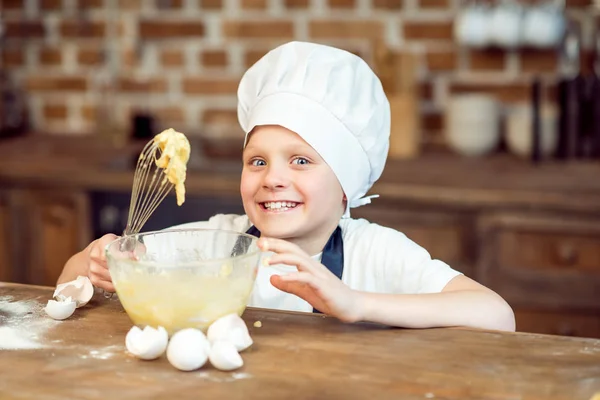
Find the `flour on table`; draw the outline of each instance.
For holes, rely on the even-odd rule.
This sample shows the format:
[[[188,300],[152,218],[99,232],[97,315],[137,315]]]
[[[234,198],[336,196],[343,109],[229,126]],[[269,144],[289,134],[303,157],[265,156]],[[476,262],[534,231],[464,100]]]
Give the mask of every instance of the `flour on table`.
[[[14,301],[13,296],[0,296],[0,350],[18,350],[44,348],[44,346],[41,342],[46,332],[61,322],[47,318],[44,313],[42,305],[34,300],[26,300]]]

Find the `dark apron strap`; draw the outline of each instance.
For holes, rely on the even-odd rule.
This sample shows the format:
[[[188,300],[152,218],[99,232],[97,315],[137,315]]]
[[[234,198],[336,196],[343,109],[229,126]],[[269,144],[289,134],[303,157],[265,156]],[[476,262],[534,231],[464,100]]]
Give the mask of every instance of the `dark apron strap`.
[[[321,263],[327,267],[331,272],[341,280],[344,266],[344,258],[342,232],[340,226],[338,226],[333,233],[324,247],[321,259]],[[256,227],[252,226],[245,233],[258,237],[262,236],[260,232]],[[321,313],[318,309],[313,308],[313,313]]]

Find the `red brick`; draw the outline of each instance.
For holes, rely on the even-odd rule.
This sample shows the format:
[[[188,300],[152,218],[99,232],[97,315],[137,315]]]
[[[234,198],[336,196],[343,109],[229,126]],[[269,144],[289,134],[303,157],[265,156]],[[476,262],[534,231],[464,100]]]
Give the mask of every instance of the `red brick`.
[[[204,24],[199,21],[187,21],[167,22],[159,20],[146,20],[139,23],[139,33],[141,38],[146,39],[186,38],[200,37],[204,36],[205,30]]]
[[[42,11],[61,10],[63,6],[62,1],[63,0],[40,0],[40,8]]]
[[[134,77],[122,77],[118,79],[118,87],[120,91],[127,92],[148,92],[159,93],[166,92],[168,88],[168,84],[166,80],[162,78],[141,79],[137,79]]]
[[[373,0],[373,7],[377,9],[382,9],[397,10],[402,9],[404,4],[404,0]]]
[[[121,55],[121,61],[123,66],[128,67],[133,67],[139,65],[140,61],[140,55],[138,51],[134,48],[130,48],[122,50]]]
[[[226,52],[221,50],[215,50],[213,51],[204,51],[201,55],[201,61],[204,66],[209,67],[226,67],[228,64],[228,56]]]
[[[94,21],[86,21],[68,20],[62,22],[60,25],[60,32],[63,37],[68,38],[100,38],[104,36],[106,28],[104,22]]]
[[[244,55],[244,64],[245,68],[249,68],[251,66],[266,54],[269,50],[270,49],[264,49],[260,50],[256,49],[251,49],[246,51]]]
[[[66,105],[62,104],[47,104],[43,106],[43,114],[45,119],[59,120],[63,120],[67,118],[67,109]]]
[[[213,10],[218,10],[222,9],[223,5],[223,0],[200,0],[201,6],[202,9]]]
[[[83,65],[89,66],[98,65],[103,63],[104,59],[103,51],[99,49],[82,48],[77,51],[77,60],[78,64]]]
[[[182,67],[185,62],[184,55],[182,51],[177,49],[166,49],[160,52],[159,57],[161,65],[168,67]]]
[[[426,53],[426,60],[428,67],[430,71],[445,71],[454,70],[457,65],[457,57],[455,51],[430,51]]]
[[[552,50],[542,51],[537,51],[530,50],[524,51],[520,54],[522,72],[556,72],[558,64],[558,57],[556,51]]]
[[[286,8],[291,9],[304,9],[308,8],[309,4],[309,0],[284,0],[284,4]]]
[[[76,6],[79,9],[97,9],[104,8],[105,4],[104,5],[104,0],[78,0]]]
[[[44,26],[41,21],[21,21],[19,22],[6,22],[4,27],[5,31],[4,33],[5,37],[10,39],[15,38],[41,38],[45,36],[46,31]]]
[[[2,51],[2,65],[9,67],[19,66],[23,66],[25,63],[25,59],[24,54],[22,49],[12,48],[3,48]]]
[[[13,10],[15,11],[24,9],[24,0],[3,0],[1,4],[0,5],[0,10]]]
[[[168,121],[175,122],[183,122],[185,119],[185,114],[184,110],[180,107],[176,106],[168,106],[166,107],[156,108],[152,109],[152,113],[162,122]]]
[[[404,38],[411,40],[427,40],[431,39],[440,40],[453,40],[453,21],[437,22],[428,22],[406,21],[403,26]]]
[[[97,111],[98,111],[96,106],[91,104],[83,104],[80,110],[81,115],[85,121],[93,122],[97,120]]]
[[[337,9],[350,9],[356,7],[356,0],[328,0],[328,4],[330,8]]]
[[[62,62],[62,53],[60,49],[54,48],[44,48],[40,49],[39,56],[39,61],[41,65],[60,65]]]
[[[484,50],[478,51],[474,50],[470,52],[470,69],[478,71],[483,70],[490,70],[501,71],[505,69],[506,59],[506,54],[503,50],[497,49],[491,49],[489,50]]]
[[[239,82],[239,79],[228,79],[220,78],[222,79],[199,78],[187,78],[182,81],[182,91],[188,94],[236,94]]]
[[[80,76],[36,76],[27,77],[25,80],[25,86],[28,90],[35,91],[84,91],[88,89],[87,78]]]
[[[120,9],[127,10],[138,10],[142,8],[141,4],[142,0],[118,0],[118,5]]]
[[[289,21],[264,21],[258,22],[228,20],[223,22],[223,31],[225,36],[229,38],[236,38],[240,39],[251,38],[270,38],[289,39],[293,38],[293,23]]]
[[[213,124],[234,125],[238,125],[237,112],[235,109],[205,109],[202,114],[201,119],[204,124]]]
[[[313,38],[345,38],[368,39],[378,39],[383,37],[383,27],[382,23],[378,21],[360,20],[356,20],[354,21],[311,21],[309,25],[309,35]]]
[[[155,0],[156,8],[159,9],[181,9],[183,5],[183,0]]]
[[[241,5],[243,9],[251,9],[262,10],[266,10],[267,6],[267,0],[241,0]]]
[[[419,0],[419,7],[424,9],[439,8],[449,8],[450,4],[449,5],[449,0]]]
[[[517,102],[528,101],[530,98],[530,85],[518,82],[511,83],[481,84],[455,83],[450,85],[450,93],[487,93],[495,96],[499,100],[505,102]]]

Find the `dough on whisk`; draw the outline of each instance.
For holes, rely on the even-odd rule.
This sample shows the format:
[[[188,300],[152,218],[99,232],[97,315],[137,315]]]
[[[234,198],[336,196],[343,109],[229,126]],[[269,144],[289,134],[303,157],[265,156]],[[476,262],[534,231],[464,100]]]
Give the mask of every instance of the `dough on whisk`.
[[[163,168],[168,180],[175,185],[175,189],[177,198],[177,204],[180,205],[185,201],[185,188],[184,184],[186,177],[186,167],[190,154],[190,146],[189,142],[183,133],[178,132],[170,127],[154,137],[154,142],[161,151],[161,156],[156,160],[156,164],[159,168]]]

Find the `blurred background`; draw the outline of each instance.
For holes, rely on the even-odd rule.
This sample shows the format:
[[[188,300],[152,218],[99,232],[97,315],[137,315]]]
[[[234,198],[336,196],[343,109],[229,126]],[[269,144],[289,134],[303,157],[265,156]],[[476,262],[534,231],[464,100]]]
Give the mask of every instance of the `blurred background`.
[[[565,335],[600,337],[600,8],[594,0],[542,1],[376,0],[0,0],[0,280],[53,286],[66,260],[95,238],[109,232],[121,234],[126,220],[135,160],[145,141],[169,126],[187,134],[192,144],[185,205],[177,207],[173,198],[165,200],[143,230],[151,230],[209,217],[217,213],[243,213],[238,192],[242,138],[236,115],[236,87],[244,71],[271,48],[291,40],[306,40],[340,47],[363,57],[380,77],[392,109],[391,147],[384,175],[371,191],[382,196],[352,214],[400,230],[439,258],[503,295],[516,310],[518,330]]]

